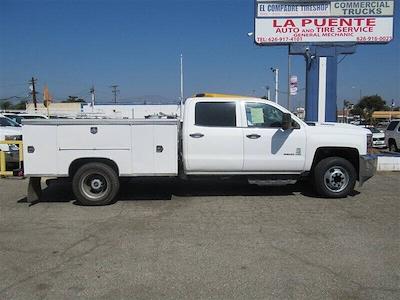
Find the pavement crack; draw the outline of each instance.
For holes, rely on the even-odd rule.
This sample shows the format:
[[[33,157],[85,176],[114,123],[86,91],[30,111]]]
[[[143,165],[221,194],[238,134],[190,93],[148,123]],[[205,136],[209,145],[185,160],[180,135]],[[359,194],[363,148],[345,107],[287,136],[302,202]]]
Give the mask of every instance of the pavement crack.
[[[387,292],[396,293],[400,292],[400,289],[380,287],[365,286],[360,283],[345,277],[339,273],[324,265],[316,263],[302,257],[283,248],[271,244],[271,247],[279,252],[284,254],[295,260],[300,262],[305,265],[316,268],[320,269],[344,282],[348,282],[356,286],[358,291],[365,290],[373,290]]]

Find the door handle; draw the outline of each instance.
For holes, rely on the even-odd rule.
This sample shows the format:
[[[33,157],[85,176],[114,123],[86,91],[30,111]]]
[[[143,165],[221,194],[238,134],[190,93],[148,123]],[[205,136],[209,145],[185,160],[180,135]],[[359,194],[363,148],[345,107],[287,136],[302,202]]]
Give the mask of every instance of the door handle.
[[[260,135],[256,134],[252,134],[245,136],[250,139],[257,139],[261,137]]]
[[[204,137],[204,134],[198,133],[197,133],[190,134],[190,137],[195,138],[200,138]]]

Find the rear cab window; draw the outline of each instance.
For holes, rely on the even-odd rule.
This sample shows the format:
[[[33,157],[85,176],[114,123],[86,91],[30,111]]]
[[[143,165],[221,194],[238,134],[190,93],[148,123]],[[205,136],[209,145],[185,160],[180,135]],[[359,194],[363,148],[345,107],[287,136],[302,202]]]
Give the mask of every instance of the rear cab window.
[[[3,127],[20,127],[20,125],[14,121],[10,119],[4,117],[0,117],[0,126]]]
[[[237,127],[236,110],[236,102],[197,102],[195,108],[195,125],[199,126],[212,127]]]

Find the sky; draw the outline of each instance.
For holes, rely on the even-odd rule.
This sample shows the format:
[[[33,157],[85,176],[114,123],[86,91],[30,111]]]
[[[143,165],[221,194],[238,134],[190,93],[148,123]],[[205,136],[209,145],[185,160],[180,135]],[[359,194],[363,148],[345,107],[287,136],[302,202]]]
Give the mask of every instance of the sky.
[[[254,0],[63,0],[0,0],[0,100],[14,96],[26,97],[28,93],[28,81],[32,76],[36,78],[39,92],[47,84],[55,100],[63,100],[70,95],[89,100],[89,89],[94,84],[98,102],[108,103],[112,100],[111,85],[117,84],[119,91],[118,98],[120,103],[129,103],[136,99],[160,99],[164,101],[177,102],[180,94],[180,53],[184,55],[185,85],[185,97],[204,92],[212,92],[260,96],[265,95],[265,86],[274,87],[274,76],[270,68],[279,68],[281,72],[280,100],[286,104],[288,50],[286,46],[258,47],[246,33],[254,31]],[[379,94],[390,104],[393,98],[400,105],[400,25],[397,17],[395,23],[395,39],[388,45],[359,45],[355,54],[345,57],[338,67],[338,108],[345,98],[355,103],[361,96]],[[303,56],[292,56],[292,74],[299,76],[300,93],[292,99],[293,106],[304,106],[305,64]],[[400,14],[400,5],[396,6],[396,15]]]

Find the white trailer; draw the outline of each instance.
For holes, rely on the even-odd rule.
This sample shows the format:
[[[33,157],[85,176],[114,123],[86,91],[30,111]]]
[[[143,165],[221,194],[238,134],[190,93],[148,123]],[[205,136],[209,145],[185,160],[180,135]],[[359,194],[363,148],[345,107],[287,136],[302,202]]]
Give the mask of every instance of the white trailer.
[[[184,118],[182,123],[178,120],[40,120],[25,121],[23,128],[25,167],[25,175],[31,178],[28,193],[28,200],[33,201],[39,198],[39,181],[41,177],[71,177],[73,189],[78,201],[86,205],[103,205],[113,202],[118,192],[120,177],[166,176],[180,176],[184,178],[192,176],[247,176],[252,183],[265,184],[270,182],[289,183],[306,176],[312,180],[317,191],[322,196],[335,198],[347,196],[353,189],[357,179],[361,184],[374,175],[376,168],[376,158],[368,154],[368,147],[372,145],[372,136],[368,130],[345,124],[307,124],[280,106],[267,100],[252,98],[208,97],[195,97],[187,100],[184,106]]]

